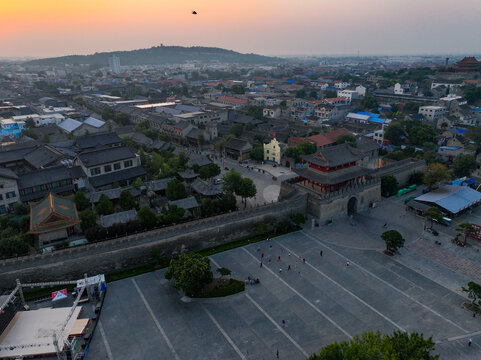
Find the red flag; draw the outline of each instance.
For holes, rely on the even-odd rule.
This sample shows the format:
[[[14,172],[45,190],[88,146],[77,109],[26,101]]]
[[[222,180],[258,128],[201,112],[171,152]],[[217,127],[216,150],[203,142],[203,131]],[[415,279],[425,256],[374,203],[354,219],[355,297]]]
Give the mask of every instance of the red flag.
[[[52,301],[55,301],[67,298],[67,289],[63,289],[55,292],[52,292],[51,297],[52,297]]]

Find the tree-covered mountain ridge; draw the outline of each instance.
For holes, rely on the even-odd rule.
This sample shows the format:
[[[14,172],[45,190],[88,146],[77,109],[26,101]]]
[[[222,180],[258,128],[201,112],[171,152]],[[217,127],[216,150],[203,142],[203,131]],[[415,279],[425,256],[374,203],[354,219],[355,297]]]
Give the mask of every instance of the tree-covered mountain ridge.
[[[64,64],[87,64],[101,66],[107,66],[109,57],[115,55],[119,57],[121,65],[156,65],[182,63],[190,61],[230,63],[257,64],[265,64],[282,62],[282,58],[270,57],[251,53],[245,54],[221,48],[196,46],[192,47],[170,46],[165,46],[161,45],[147,49],[142,49],[126,51],[102,52],[89,55],[73,55],[33,60],[29,64],[47,65]]]

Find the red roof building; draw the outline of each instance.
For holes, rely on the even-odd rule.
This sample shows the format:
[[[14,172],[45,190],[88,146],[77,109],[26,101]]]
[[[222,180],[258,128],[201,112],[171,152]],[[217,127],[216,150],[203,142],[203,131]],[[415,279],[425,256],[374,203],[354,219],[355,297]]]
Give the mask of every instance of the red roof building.
[[[342,135],[352,135],[352,133],[342,127],[341,129],[337,129],[330,132],[316,135],[308,137],[293,137],[288,139],[288,146],[294,146],[306,141],[308,142],[315,143],[318,148],[323,148],[327,146],[332,145],[336,142],[337,138]]]
[[[471,72],[480,71],[481,69],[481,63],[478,61],[473,57],[465,57],[454,65],[455,70],[459,72]]]

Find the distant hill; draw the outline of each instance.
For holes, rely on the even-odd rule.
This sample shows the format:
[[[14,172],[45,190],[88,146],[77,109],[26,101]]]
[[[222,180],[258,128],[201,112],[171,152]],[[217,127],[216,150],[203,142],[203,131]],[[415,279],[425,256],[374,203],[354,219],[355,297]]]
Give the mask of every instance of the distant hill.
[[[28,64],[44,65],[67,64],[88,64],[98,66],[108,66],[108,58],[113,55],[117,55],[120,59],[121,65],[155,65],[181,63],[195,60],[205,62],[217,61],[223,63],[265,64],[283,62],[281,58],[270,57],[254,54],[244,54],[229,50],[211,47],[191,47],[169,46],[160,46],[147,49],[96,53],[91,55],[73,55],[60,57],[40,59],[29,61]]]

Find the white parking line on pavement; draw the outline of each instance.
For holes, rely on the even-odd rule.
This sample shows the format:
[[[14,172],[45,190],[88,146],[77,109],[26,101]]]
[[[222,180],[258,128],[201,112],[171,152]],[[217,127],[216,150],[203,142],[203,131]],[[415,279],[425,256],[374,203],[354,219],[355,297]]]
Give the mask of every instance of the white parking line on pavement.
[[[253,304],[264,316],[268,318],[269,321],[276,326],[279,331],[287,338],[288,338],[295,347],[306,357],[310,356],[309,355],[288,333],[267,313],[250,295],[246,293],[246,296]]]
[[[399,293],[406,297],[417,304],[436,315],[465,333],[469,333],[469,331],[463,328],[454,322],[447,318],[442,315],[430,307],[422,303],[403,291],[394,286],[363,267],[353,261],[320,241],[319,238],[315,235],[310,234],[303,230],[301,232],[305,235],[324,247],[328,249],[346,261],[349,261],[351,265],[356,266],[363,271],[394,290]]]
[[[130,278],[139,295],[144,304],[152,318],[156,326],[160,332],[163,337],[176,360],[180,360],[180,358],[176,352],[173,346],[167,336],[164,330],[157,319],[152,310],[146,299],[141,291],[134,278]]]
[[[114,360],[114,358],[109,344],[107,340],[105,332],[102,324],[100,320],[99,320],[98,324],[101,336],[102,336],[102,340],[106,349],[108,358],[110,360]]]
[[[245,356],[240,350],[229,336],[225,331],[220,325],[214,317],[204,305],[201,305],[203,309],[215,325],[236,352],[242,360],[248,360]]]
[[[350,339],[353,337],[331,318],[326,314],[318,308],[311,302],[285,281],[269,268],[270,267],[265,266],[264,268],[268,271],[285,285],[293,292],[297,295],[303,300],[312,308],[326,319],[343,333]],[[242,250],[252,257],[254,260],[258,261],[258,259],[247,250],[243,247]]]
[[[315,267],[307,261],[305,263],[314,270],[346,292],[360,302],[380,316],[400,330],[406,333],[406,330],[402,327],[389,318],[373,307],[353,293],[349,290],[333,279]],[[300,256],[285,246],[278,243],[278,245],[282,247],[297,257]]]

